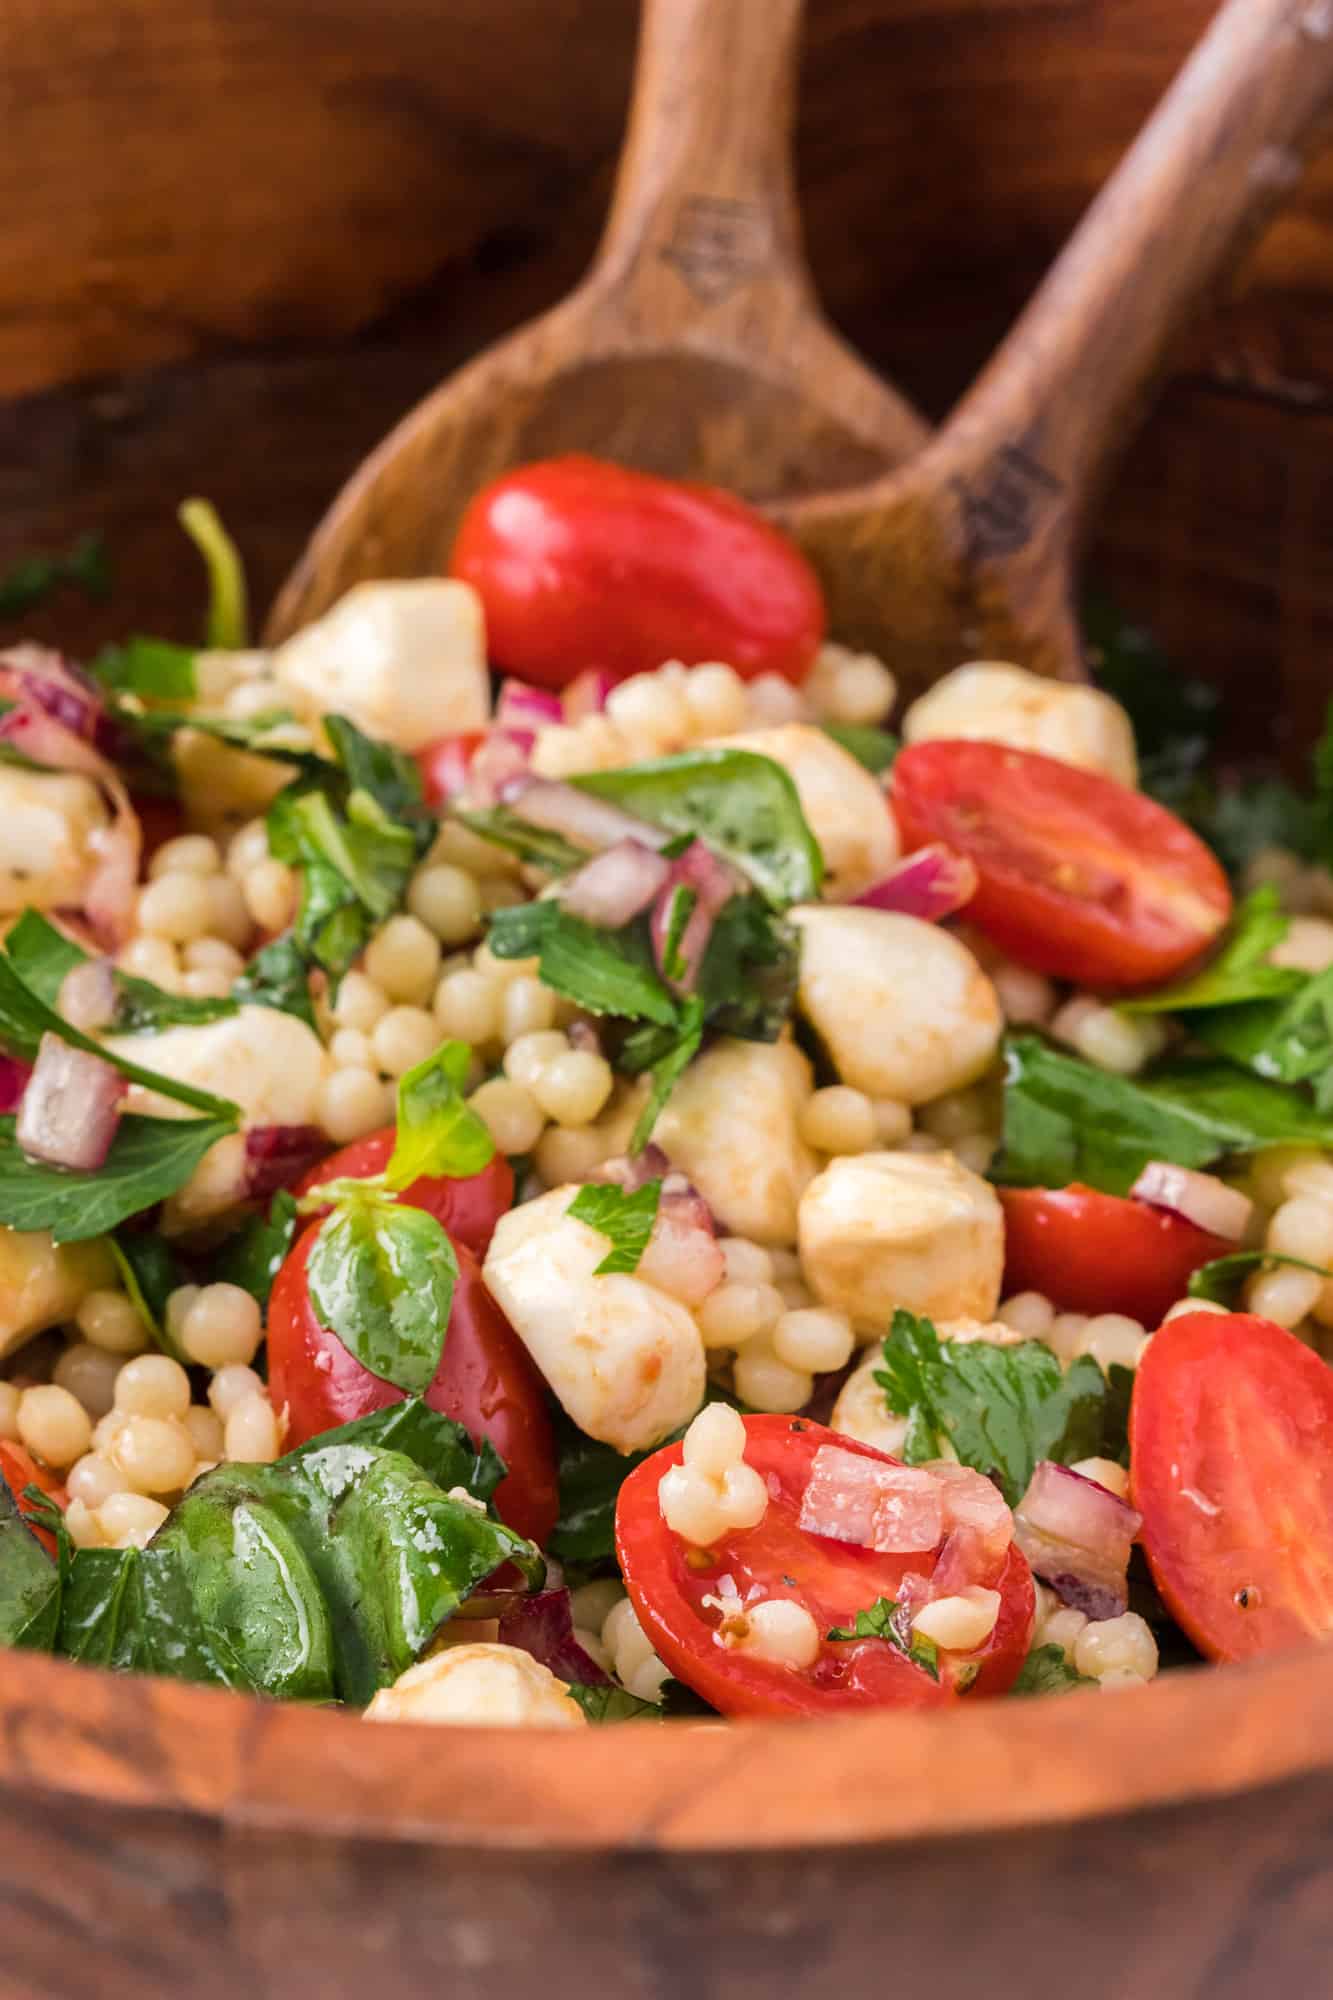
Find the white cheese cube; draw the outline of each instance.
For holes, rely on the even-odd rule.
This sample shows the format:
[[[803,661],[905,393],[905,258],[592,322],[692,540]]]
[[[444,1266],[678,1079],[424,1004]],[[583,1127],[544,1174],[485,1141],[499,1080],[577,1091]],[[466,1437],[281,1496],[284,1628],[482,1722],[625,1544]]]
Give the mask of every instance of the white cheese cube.
[[[1137,784],[1137,760],[1133,730],[1127,713],[1112,697],[1094,688],[1054,681],[1007,662],[974,662],[954,670],[914,703],[904,717],[903,736],[909,744],[935,739],[966,739],[988,741],[1046,755],[1077,767],[1094,771],[1132,787]]]
[[[673,1165],[695,1184],[727,1233],[767,1244],[789,1245],[795,1242],[798,1199],[817,1168],[815,1157],[799,1137],[799,1111],[813,1091],[810,1063],[788,1038],[771,1045],[737,1039],[722,1039],[691,1064],[673,1091],[653,1134]]]
[[[68,773],[0,766],[0,912],[17,912],[29,905],[42,909],[81,907],[98,861],[98,842],[110,825],[110,813],[96,784],[89,777]]]

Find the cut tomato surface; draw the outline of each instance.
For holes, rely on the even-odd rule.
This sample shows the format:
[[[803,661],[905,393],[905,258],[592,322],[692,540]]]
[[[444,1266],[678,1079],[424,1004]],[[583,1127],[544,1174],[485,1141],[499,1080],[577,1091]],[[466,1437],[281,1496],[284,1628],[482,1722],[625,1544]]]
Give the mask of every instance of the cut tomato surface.
[[[973,1655],[941,1655],[939,1682],[884,1638],[824,1642],[812,1667],[797,1668],[761,1661],[718,1642],[723,1614],[714,1600],[731,1596],[796,1599],[813,1615],[821,1633],[855,1626],[857,1612],[896,1595],[908,1574],[930,1575],[937,1553],[888,1554],[809,1532],[799,1522],[815,1456],[826,1445],[893,1467],[898,1461],[809,1420],[779,1415],[746,1416],[746,1461],[763,1475],[771,1497],[763,1520],[753,1529],[733,1531],[708,1551],[693,1549],[665,1525],[657,1492],[666,1469],[683,1461],[682,1445],[667,1446],[634,1470],[620,1490],[616,1524],[617,1551],[627,1588],[644,1631],[673,1674],[723,1713],[782,1717],[873,1707],[931,1707],[1006,1691],[1022,1667],[1031,1640],[1035,1606],[1032,1574],[1017,1547],[1009,1546],[992,1581],[1002,1595],[995,1631]]]
[[[908,746],[891,769],[891,798],[908,850],[939,841],[973,860],[980,881],[967,916],[1008,955],[1026,966],[1099,989],[1124,990],[1161,984],[1191,964],[1216,940],[1232,913],[1232,895],[1224,872],[1212,853],[1177,817],[1150,799],[1110,779],[1040,755],[986,742],[939,740]]]
[[[1185,1293],[1190,1276],[1205,1263],[1234,1251],[1235,1243],[1208,1233],[1185,1218],[1134,1199],[1109,1195],[1075,1183],[1062,1189],[998,1189],[1005,1216],[1005,1294],[1038,1291],[1066,1310],[1091,1314],[1126,1313],[1151,1329]]]
[[[1280,1651],[1333,1633],[1333,1370],[1293,1334],[1253,1315],[1201,1313],[1173,1319],[1153,1336],[1136,1374],[1130,1424],[1132,1498],[1143,1517],[1141,1539],[1158,1589],[1172,1614],[1201,1651],[1215,1660],[1236,1661]]]

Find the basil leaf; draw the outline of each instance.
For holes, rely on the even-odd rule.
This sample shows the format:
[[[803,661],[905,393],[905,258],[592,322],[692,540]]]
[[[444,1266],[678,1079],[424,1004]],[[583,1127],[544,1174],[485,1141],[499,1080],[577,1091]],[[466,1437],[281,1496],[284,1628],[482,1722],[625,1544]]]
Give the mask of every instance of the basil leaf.
[[[614,1561],[614,1519],[619,1488],[632,1471],[664,1444],[679,1441],[685,1426],[647,1450],[623,1455],[610,1446],[585,1436],[558,1408],[553,1412],[558,1450],[559,1520],[548,1541],[550,1552],[562,1562],[601,1567]]]
[[[351,793],[365,793],[385,817],[412,830],[418,847],[428,845],[434,833],[434,819],[425,811],[420,770],[414,759],[388,742],[365,735],[347,718],[336,714],[324,717],[324,726],[337,762],[345,775]]]
[[[89,598],[102,598],[108,594],[110,578],[102,537],[88,534],[76,541],[67,551],[50,554],[36,554],[20,558],[0,574],[0,616],[11,618],[21,616],[34,609],[63,585],[74,584]]]
[[[128,1295],[155,1344],[182,1364],[188,1365],[188,1358],[167,1330],[166,1306],[171,1293],[185,1281],[168,1243],[154,1230],[122,1229],[108,1238],[108,1245]]]
[[[198,693],[195,650],[150,637],[136,636],[120,645],[107,646],[92,659],[89,669],[99,682],[114,693],[133,695],[141,700],[182,704],[194,702]]]
[[[1069,1664],[1061,1647],[1053,1643],[1033,1648],[1028,1654],[1018,1676],[1009,1691],[1010,1695],[1023,1696],[1068,1691],[1075,1688],[1097,1686],[1096,1681],[1084,1676]]]
[[[294,1463],[335,1442],[344,1449],[390,1449],[408,1458],[437,1485],[447,1492],[458,1486],[486,1504],[491,1501],[508,1468],[487,1437],[476,1443],[462,1425],[434,1410],[418,1398],[410,1398],[374,1411],[331,1432],[322,1433],[286,1456]]]
[[[0,1646],[49,1651],[55,1642],[60,1610],[60,1573],[25,1522],[7,1482],[0,1473]]]
[[[311,1302],[320,1319],[371,1373],[409,1392],[425,1392],[439,1369],[458,1270],[456,1255],[439,1220],[422,1210],[372,1196],[344,1201],[323,1222],[307,1263]]]
[[[78,966],[91,962],[91,955],[65,936],[37,911],[28,907],[6,936],[4,950],[23,983],[45,1004],[54,1009],[66,975]],[[108,1030],[120,1033],[154,1032],[170,1026],[203,1024],[237,1012],[236,1000],[225,998],[195,999],[169,994],[150,982],[114,968],[113,975],[118,1007]]]
[[[609,1682],[598,1686],[576,1683],[568,1683],[568,1693],[592,1723],[598,1724],[642,1720],[660,1721],[664,1719],[662,1705],[635,1697],[626,1690]]]
[[[422,1176],[466,1177],[481,1172],[494,1157],[495,1147],[485,1124],[461,1097],[471,1063],[471,1050],[465,1042],[444,1041],[436,1051],[401,1077],[397,1089],[397,1122],[394,1149],[385,1169],[384,1182],[389,1191],[400,1191]]]
[[[563,875],[580,866],[590,857],[557,833],[529,825],[512,808],[501,805],[489,808],[454,812],[452,817],[481,837],[531,863]]]
[[[823,857],[802,811],[796,787],[788,773],[772,759],[750,750],[717,747],[694,750],[621,769],[587,774],[569,780],[578,788],[615,803],[634,815],[677,834],[693,834],[747,875],[764,897],[777,908],[817,898],[823,878]]]
[[[866,1638],[882,1638],[935,1681],[939,1682],[938,1647],[935,1642],[913,1633],[898,1602],[880,1597],[867,1609],[858,1610],[853,1628],[833,1627],[825,1635],[829,1642],[843,1642]]]
[[[910,1420],[902,1456],[909,1465],[941,1458],[950,1445],[961,1463],[998,1480],[1009,1506],[1018,1505],[1042,1459],[1069,1465],[1100,1451],[1107,1384],[1092,1357],[1080,1356],[1066,1373],[1051,1350],[1037,1340],[1002,1349],[985,1342],[941,1342],[932,1322],[900,1309],[894,1313],[891,1332],[883,1345],[884,1369],[874,1372],[891,1411]]]
[[[1233,1308],[1238,1305],[1241,1285],[1245,1278],[1258,1270],[1274,1266],[1289,1266],[1316,1274],[1333,1283],[1333,1272],[1299,1258],[1267,1250],[1259,1249],[1228,1254],[1199,1267],[1190,1275],[1187,1285],[1187,1296]]]
[[[822,730],[875,776],[880,776],[890,769],[900,749],[899,739],[891,732],[868,725],[825,723],[819,725]]]
[[[630,1155],[637,1155],[650,1140],[658,1119],[676,1083],[700,1049],[704,1025],[704,1005],[696,996],[683,1005],[679,1028],[673,1031],[651,1028],[652,1043],[639,1043],[640,1052],[652,1048],[646,1063],[634,1059],[630,1052],[634,1037],[622,1053],[622,1066],[632,1074],[647,1066],[653,1079],[650,1094],[636,1121],[630,1142]]]
[[[555,900],[543,900],[494,911],[486,940],[494,956],[503,959],[538,957],[541,980],[589,1012],[655,1022],[674,1029],[678,1021],[677,1004],[657,974],[645,930],[633,926],[616,933],[594,927],[568,914]]]
[[[251,959],[233,985],[232,992],[236,1002],[263,1005],[294,1015],[314,1030],[315,1018],[310,989],[310,962],[293,933],[288,932],[273,940]]]
[[[716,918],[700,970],[697,990],[710,1030],[766,1043],[778,1039],[794,1005],[799,969],[799,944],[796,931],[755,896],[736,896],[729,901]]]
[[[612,1246],[608,1254],[595,1269],[594,1275],[635,1272],[650,1238],[659,1208],[662,1185],[661,1178],[648,1181],[631,1194],[611,1183],[589,1184],[581,1187],[566,1213],[602,1234]]]
[[[284,1188],[273,1195],[266,1215],[254,1217],[222,1244],[209,1263],[210,1282],[228,1282],[251,1294],[266,1309],[272,1285],[294,1239],[297,1226],[297,1208],[294,1196]]]
[[[1306,983],[1305,974],[1268,963],[1268,954],[1286,935],[1289,925],[1271,885],[1259,888],[1238,907],[1220,949],[1205,968],[1184,981],[1120,1003],[1121,1011],[1132,1013],[1185,1012],[1234,1006],[1241,1003],[1288,996]]]
[[[1297,989],[1286,1002],[1258,1002],[1217,1015],[1205,1015],[1190,1019],[1192,1030],[1214,1050],[1264,1078],[1290,1084],[1311,1083],[1317,1109],[1322,1113],[1333,1112],[1333,973],[1332,969],[1317,975],[1297,979]]]
[[[211,649],[242,650],[249,645],[248,592],[243,564],[238,551],[211,502],[196,497],[181,504],[176,517],[204,559],[209,579],[209,606],[206,624],[206,643]]]
[[[186,1183],[211,1147],[236,1129],[235,1116],[179,1120],[122,1114],[106,1161],[93,1172],[73,1172],[27,1159],[15,1142],[13,1117],[0,1118],[0,1225],[19,1231],[49,1230],[56,1242],[80,1241],[110,1233],[123,1222],[167,1198]]]

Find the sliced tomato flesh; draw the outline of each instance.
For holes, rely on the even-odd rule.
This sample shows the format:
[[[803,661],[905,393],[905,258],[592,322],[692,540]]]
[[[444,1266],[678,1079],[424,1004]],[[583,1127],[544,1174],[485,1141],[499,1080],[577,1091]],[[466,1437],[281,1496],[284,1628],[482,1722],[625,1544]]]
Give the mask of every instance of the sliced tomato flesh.
[[[716,1599],[794,1598],[813,1615],[821,1633],[855,1627],[857,1613],[895,1595],[909,1574],[930,1575],[938,1554],[891,1555],[808,1532],[800,1527],[801,1506],[816,1453],[826,1444],[891,1465],[898,1461],[808,1420],[776,1415],[747,1416],[745,1460],[761,1472],[769,1489],[769,1506],[756,1528],[732,1532],[706,1552],[687,1545],[662,1519],[657,1492],[665,1470],[683,1459],[681,1444],[665,1448],[637,1467],[620,1489],[616,1533],[618,1558],[639,1620],[671,1672],[723,1713],[782,1717],[882,1706],[935,1707],[959,1698],[1003,1693],[1017,1676],[1030,1643],[1035,1607],[1032,1573],[1016,1547],[1009,1548],[997,1581],[1002,1607],[987,1643],[970,1655],[941,1654],[938,1682],[884,1638],[823,1642],[813,1665],[803,1669],[762,1661],[718,1641],[725,1614]]]

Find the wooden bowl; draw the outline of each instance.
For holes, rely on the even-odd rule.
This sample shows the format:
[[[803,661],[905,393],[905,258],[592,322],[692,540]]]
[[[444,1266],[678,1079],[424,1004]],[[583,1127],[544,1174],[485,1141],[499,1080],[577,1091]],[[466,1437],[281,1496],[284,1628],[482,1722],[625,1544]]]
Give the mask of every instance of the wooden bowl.
[[[388,1996],[392,1999],[741,2000],[886,1992],[1013,2000],[1061,1986],[1084,2000],[1229,2000],[1330,1991],[1333,1657],[1313,1653],[1239,1671],[1173,1673],[1145,1691],[802,1726],[648,1726],[560,1735],[397,1729],[0,1653],[0,1996],[7,2000]],[[262,600],[350,464],[443,369],[563,291],[590,250],[618,138],[634,27],[631,0],[274,1],[20,0],[0,20],[0,560],[104,528],[122,581],[106,607],[63,600],[34,625],[78,649],[135,628],[189,634],[201,584],[170,517],[183,492],[207,490],[240,534]],[[802,194],[816,275],[842,329],[926,408],[939,413],[969,378],[1203,24],[1212,0],[812,0],[801,129]],[[1333,167],[1326,159],[1256,255],[1240,288],[1201,325],[1107,508],[1095,568],[1186,662],[1226,688],[1238,741],[1305,742],[1333,681]]]

